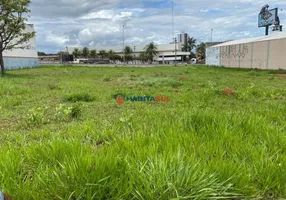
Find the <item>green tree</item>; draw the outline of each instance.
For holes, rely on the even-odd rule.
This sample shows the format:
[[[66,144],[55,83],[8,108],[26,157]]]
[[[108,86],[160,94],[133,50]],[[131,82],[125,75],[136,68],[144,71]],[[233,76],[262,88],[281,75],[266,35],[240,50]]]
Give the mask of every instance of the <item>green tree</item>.
[[[123,59],[122,56],[118,55],[119,54],[114,54],[114,59],[113,57],[114,61],[121,61],[122,63]]]
[[[205,54],[206,48],[206,44],[204,43],[200,43],[197,47],[196,51],[197,53],[197,58],[199,63],[205,63],[205,56],[206,58]]]
[[[105,58],[107,55],[106,51],[105,50],[101,50],[100,49],[99,54],[101,57],[101,59]]]
[[[138,58],[142,63],[143,61],[143,63],[148,61],[149,60],[149,56],[145,53],[147,52],[141,52]]]
[[[191,58],[189,59],[196,58],[196,54],[192,52],[191,53],[189,57]]]
[[[108,56],[109,60],[114,61],[115,61],[115,52],[114,54],[113,50],[111,50],[108,52]]]
[[[131,47],[130,46],[126,46],[124,49],[124,53],[127,55],[129,55],[133,53],[133,51]]]
[[[196,58],[196,56],[194,52],[193,53],[193,49],[197,46],[196,45],[197,40],[192,37],[193,38],[189,38],[187,42],[182,46],[182,51],[186,52],[190,52],[189,60],[188,58],[187,60],[187,56],[183,56],[183,60],[187,61],[188,63],[190,59],[195,58]]]
[[[82,51],[82,54],[84,58],[88,58],[88,57],[90,53],[89,49],[87,48],[89,47],[84,47]]]
[[[81,56],[81,51],[77,48],[75,48],[72,54],[73,54],[73,55],[76,59],[79,58],[80,54]]]
[[[5,75],[5,69],[3,55],[3,51],[18,48],[24,49],[29,47],[29,46],[22,45],[27,42],[35,36],[35,32],[24,32],[26,27],[25,22],[28,18],[28,14],[30,11],[28,7],[30,3],[30,0],[1,0],[0,7],[0,59],[1,71],[2,75]]]
[[[91,50],[90,52],[90,56],[92,56],[92,58],[96,58],[97,52],[96,50]]]
[[[157,44],[156,46],[154,42],[149,43],[148,45],[146,45],[144,49],[147,56],[148,56],[148,61],[149,59],[152,63],[154,59],[154,55],[155,57],[158,53],[158,49]]]
[[[114,51],[112,50],[111,50],[107,53],[110,55],[114,55]]]
[[[127,63],[133,60],[133,54],[132,56],[133,51],[131,47],[130,46],[126,46],[124,49],[124,52],[125,60]]]
[[[44,52],[38,52],[38,56],[45,56],[48,55]]]
[[[187,43],[183,45],[182,50],[186,52],[192,52],[192,51],[196,46],[196,44],[197,40],[192,37],[193,38],[191,38],[186,42]]]

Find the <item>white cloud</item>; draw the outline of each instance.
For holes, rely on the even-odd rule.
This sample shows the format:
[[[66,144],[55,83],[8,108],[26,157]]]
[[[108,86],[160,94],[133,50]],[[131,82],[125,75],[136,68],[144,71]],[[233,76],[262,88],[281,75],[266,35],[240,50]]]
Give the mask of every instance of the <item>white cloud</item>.
[[[130,19],[132,15],[132,12],[121,12],[121,13],[116,15],[115,17],[114,15],[113,21],[118,21],[122,19]]]
[[[112,19],[114,16],[114,11],[112,10],[100,10],[102,11],[94,12],[90,13],[79,18],[82,19]]]
[[[84,46],[105,45],[122,45],[122,25],[125,24],[125,36],[126,44],[134,46],[139,45],[143,45],[152,41],[159,43],[170,43],[173,37],[172,28],[171,1],[155,0],[58,0],[37,0],[32,2],[31,7],[32,10],[30,22],[35,24],[35,28],[37,32],[37,40],[38,46],[40,51],[56,52],[60,47],[80,45]],[[257,24],[257,15],[263,4],[268,2],[264,0],[255,1],[251,0],[222,0],[218,1],[208,0],[174,0],[175,4],[175,31],[178,33],[183,30],[200,41],[210,41],[211,33],[210,29],[213,29],[213,41],[219,41],[249,37],[259,36],[264,34],[264,29],[258,29]],[[282,25],[286,17],[286,4],[284,0],[272,0],[270,6],[273,7],[279,6],[284,11],[279,11],[280,18]]]
[[[57,35],[53,33],[48,33],[50,34],[46,35],[46,42],[52,43],[57,46],[61,46],[65,44],[65,43],[69,41],[68,37],[64,36]]]

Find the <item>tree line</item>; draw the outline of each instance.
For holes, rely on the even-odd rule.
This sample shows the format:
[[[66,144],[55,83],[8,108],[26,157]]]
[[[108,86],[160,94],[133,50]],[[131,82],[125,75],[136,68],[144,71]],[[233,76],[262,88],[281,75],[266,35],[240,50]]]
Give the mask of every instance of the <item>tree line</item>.
[[[72,53],[75,59],[79,58],[80,57],[97,59],[96,58],[104,59],[108,59],[112,61],[117,61],[126,62],[128,63],[133,61],[138,60],[142,62],[151,62],[155,59],[154,58],[158,53],[158,49],[157,45],[154,44],[154,42],[152,42],[145,46],[144,51],[139,54],[140,55],[136,54],[130,46],[125,46],[124,49],[124,55],[120,55],[112,50],[107,51],[103,50],[98,51],[94,49],[92,50],[91,51],[88,47],[84,47],[81,51],[77,48],[74,49]],[[123,54],[121,51],[120,53]]]
[[[144,51],[139,54],[139,55],[129,46],[125,46],[124,49],[124,56],[119,55],[119,53],[116,53],[112,50],[109,51],[101,50],[97,52],[97,50],[91,50],[87,47],[84,47],[81,51],[77,48],[75,48],[72,54],[76,59],[80,57],[89,58],[93,58],[108,59],[111,61],[119,61],[128,63],[133,61],[138,60],[142,62],[149,62],[149,63],[153,62],[155,56],[158,55],[158,46],[153,43],[155,42],[152,42],[145,46]],[[192,37],[183,45],[181,51],[186,52],[190,52],[190,54],[189,59],[196,58],[197,58],[200,63],[204,63],[205,58],[205,54],[206,44],[204,43],[197,44],[197,40]],[[186,56],[184,60],[187,60]]]

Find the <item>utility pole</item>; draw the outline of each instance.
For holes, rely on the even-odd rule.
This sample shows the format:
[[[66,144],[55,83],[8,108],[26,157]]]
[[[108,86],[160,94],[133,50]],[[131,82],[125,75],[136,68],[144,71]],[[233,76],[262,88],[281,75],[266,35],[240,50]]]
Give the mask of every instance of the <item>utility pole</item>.
[[[123,24],[123,62],[125,65],[125,32],[124,34],[125,29],[124,31],[125,26]]]
[[[212,28],[211,31],[211,44],[212,42],[213,30]]]
[[[177,66],[177,38],[175,36],[174,40],[175,38],[175,66]]]
[[[136,65],[136,55],[135,50],[136,52],[136,46],[134,46],[134,61]]]

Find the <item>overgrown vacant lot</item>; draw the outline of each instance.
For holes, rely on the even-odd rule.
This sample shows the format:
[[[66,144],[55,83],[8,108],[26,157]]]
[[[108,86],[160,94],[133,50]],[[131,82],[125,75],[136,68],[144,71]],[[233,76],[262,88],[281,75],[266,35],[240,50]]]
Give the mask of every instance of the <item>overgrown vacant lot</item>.
[[[171,199],[286,199],[286,86],[285,71],[276,72],[217,68],[194,66],[148,68],[94,68],[65,66],[67,67],[51,67],[14,71],[9,71],[6,77],[0,79],[0,189],[15,199],[71,199],[140,199],[144,200]],[[166,103],[146,102],[125,102],[119,106],[113,96],[118,93],[122,93],[128,96],[168,96],[170,101]]]

